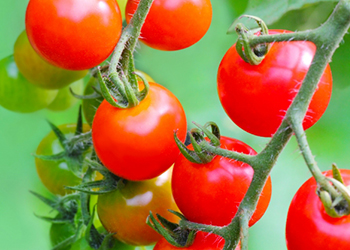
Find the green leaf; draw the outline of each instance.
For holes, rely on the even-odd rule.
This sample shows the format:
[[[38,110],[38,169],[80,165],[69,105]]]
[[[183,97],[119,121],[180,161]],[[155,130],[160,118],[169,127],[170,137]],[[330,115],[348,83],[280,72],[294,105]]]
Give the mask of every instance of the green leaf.
[[[268,25],[276,21],[281,17],[287,12],[291,10],[299,9],[307,4],[311,4],[321,2],[326,2],[327,0],[323,1],[313,0],[250,0],[248,4],[247,8],[245,12],[246,14],[253,15],[259,17],[264,20]],[[328,0],[328,2],[338,2],[335,0]]]

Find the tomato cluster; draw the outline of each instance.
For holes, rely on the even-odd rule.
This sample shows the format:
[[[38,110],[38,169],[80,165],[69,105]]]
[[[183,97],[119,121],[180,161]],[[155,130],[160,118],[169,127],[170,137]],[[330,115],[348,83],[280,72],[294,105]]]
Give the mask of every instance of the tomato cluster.
[[[232,222],[255,176],[253,165],[214,154],[201,148],[200,143],[213,146],[213,136],[217,141],[216,148],[251,156],[258,155],[251,147],[239,140],[207,132],[206,128],[202,128],[196,138],[190,133],[192,145],[184,146],[187,133],[186,114],[179,100],[167,89],[143,73],[145,77],[137,78],[127,45],[121,53],[125,58],[113,69],[106,59],[112,54],[122,34],[122,17],[118,2],[114,0],[30,0],[26,11],[26,30],[22,32],[15,43],[14,55],[0,60],[0,105],[10,110],[18,112],[32,112],[45,108],[55,111],[62,111],[72,106],[76,101],[70,93],[82,99],[82,108],[87,124],[83,124],[81,114],[76,125],[67,124],[56,127],[50,123],[53,130],[42,140],[37,149],[35,162],[38,174],[45,187],[55,195],[75,199],[81,210],[66,209],[64,197],[58,204],[47,202],[60,213],[52,220],[61,224],[52,224],[50,235],[53,246],[65,244],[61,249],[96,249],[109,237],[115,238],[107,249],[134,249],[138,246],[155,245],[154,250],[179,249],[161,237],[171,228],[173,234],[182,233],[178,217],[197,223],[225,227]],[[299,89],[315,55],[316,46],[309,42],[282,42],[271,44],[263,61],[258,65],[251,65],[241,58],[234,44],[226,53],[219,66],[217,78],[218,94],[223,107],[231,120],[244,130],[254,135],[268,137],[273,136],[278,129]],[[168,51],[184,49],[195,44],[205,35],[211,23],[212,9],[210,0],[154,0],[141,30],[140,41],[155,49]],[[345,248],[349,246],[349,216],[331,219],[325,211],[316,193],[317,183],[311,178],[300,189],[293,200],[288,215],[286,237],[289,250]],[[328,64],[309,105],[303,124],[305,130],[318,121],[326,109],[331,96],[332,78]],[[197,231],[192,245],[182,249],[204,250],[215,250],[224,248],[225,240],[219,236]],[[255,210],[247,224],[252,227],[265,213],[271,198],[271,179],[268,172]],[[126,22],[132,27],[134,15],[141,0],[129,0],[124,4]],[[159,214],[158,219],[167,229],[153,230],[146,222],[150,213]],[[108,233],[102,233],[94,227],[94,213],[88,210],[95,205],[99,221]],[[127,101],[129,90],[137,100],[137,105],[125,108],[117,105]],[[72,190],[89,194],[99,194],[97,202],[81,196],[77,198]],[[346,185],[350,183],[350,171],[341,171]],[[91,73],[82,96],[84,85],[83,79],[93,67]],[[330,232],[338,232],[340,227],[342,234],[326,239]],[[290,32],[283,30],[271,30],[270,35]],[[187,152],[205,155],[208,160],[201,162],[202,158]],[[113,86],[116,74],[121,85]],[[114,102],[105,97],[108,91]],[[207,138],[198,139],[206,133]],[[301,223],[305,228],[299,230]]]

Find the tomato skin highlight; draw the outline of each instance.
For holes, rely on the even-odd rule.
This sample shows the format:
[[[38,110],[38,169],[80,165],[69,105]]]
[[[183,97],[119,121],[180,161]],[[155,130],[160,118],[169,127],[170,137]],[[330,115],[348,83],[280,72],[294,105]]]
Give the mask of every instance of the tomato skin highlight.
[[[314,178],[312,177],[301,186],[295,195],[290,205],[287,217],[286,232],[287,250],[308,250],[313,249],[332,250],[330,249],[344,250],[349,249],[350,243],[350,215],[339,218],[333,218],[328,215],[325,210],[322,203],[316,193],[317,184]],[[342,169],[340,170],[345,186],[350,185],[350,170],[346,169]],[[324,172],[322,173],[328,177],[332,177],[332,172],[331,170]]]
[[[112,52],[118,41],[121,34],[122,26],[122,20],[119,7],[116,0],[30,0],[26,13],[26,29],[29,40],[35,51],[47,61],[54,65],[65,69],[76,70],[82,70],[91,68],[103,62]]]
[[[199,223],[221,226],[224,226],[230,223],[237,211],[239,205],[248,189],[253,176],[254,170],[247,164],[217,155],[212,161],[206,164],[198,164],[190,162],[181,154],[176,161],[174,167],[172,181],[172,190],[175,201],[181,211],[188,220]],[[271,179],[269,177],[264,187],[255,212],[249,222],[249,226],[251,226],[262,217],[266,210],[270,201],[271,195]],[[227,137],[221,136],[221,148],[255,156],[256,153],[253,149],[241,141]]]
[[[179,211],[173,199],[171,192],[171,169],[156,178],[150,180],[139,182],[135,182],[129,181],[124,188],[105,194],[99,196],[97,204],[97,209],[98,215],[103,225],[108,232],[115,233],[113,237],[127,244],[134,245],[149,245],[158,241],[162,236],[145,223],[150,211],[156,216],[157,213],[171,221],[178,222],[178,217],[168,211],[168,209]]]
[[[106,101],[103,101],[97,110],[93,121],[92,130],[92,139],[97,155],[104,165],[113,173],[123,178],[136,181],[150,179],[158,176],[169,168],[175,162],[176,158],[179,154],[179,150],[172,135],[176,131],[181,141],[185,141],[187,123],[185,114],[180,102],[169,90],[155,83],[150,83],[150,89],[148,94],[145,99],[140,102],[140,104],[132,108],[124,109],[115,108]]]
[[[287,110],[298,91],[314,56],[316,48],[312,42],[298,41],[293,42],[279,42],[272,45],[270,50],[262,62],[258,65],[251,65],[240,58],[234,45],[227,51],[219,66],[217,78],[219,98],[223,107],[228,115],[234,123],[247,132],[257,136],[270,137],[276,132]],[[327,65],[310,104],[303,123],[304,129],[308,129],[320,119],[327,107],[331,96],[332,88],[332,78],[329,65]],[[270,30],[270,34],[284,33],[291,31],[277,30]]]
[[[141,31],[141,36],[140,40],[149,46],[155,49],[170,51],[183,49],[188,47],[199,41],[206,33],[211,23],[212,15],[212,9],[210,0],[154,0]],[[128,0],[126,7],[126,12],[125,16],[128,24],[131,18],[135,12],[140,0]]]
[[[81,179],[74,175],[69,169],[65,160],[53,161],[44,160],[37,158],[35,158],[36,169],[40,179],[46,188],[52,193],[56,195],[60,195],[62,196],[74,192],[73,190],[69,190],[64,188],[66,186],[75,186],[81,184]],[[51,155],[59,153],[63,151],[63,149],[53,131],[52,131],[43,138],[38,147],[36,151],[36,155]],[[68,138],[73,137],[76,129],[76,124],[64,124],[57,127],[63,132],[63,134]],[[85,123],[83,126],[83,132],[86,132],[90,130],[89,126]]]
[[[84,77],[88,72],[87,70],[80,71],[76,71],[66,70],[52,65],[47,62],[38,55],[32,47],[28,39],[27,35],[24,30],[17,39],[14,48],[14,59],[19,70],[29,82],[33,84],[38,87],[48,89],[60,89],[65,87],[71,83],[80,79]]]

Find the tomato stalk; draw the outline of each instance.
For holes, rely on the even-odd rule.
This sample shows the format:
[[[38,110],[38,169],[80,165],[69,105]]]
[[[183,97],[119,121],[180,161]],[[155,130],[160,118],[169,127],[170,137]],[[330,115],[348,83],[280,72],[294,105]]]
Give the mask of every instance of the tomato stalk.
[[[100,83],[102,95],[109,103],[115,107],[122,108],[127,108],[137,106],[139,102],[143,100],[148,92],[149,86],[147,81],[144,77],[140,76],[144,84],[144,90],[139,91],[136,75],[134,74],[135,68],[134,69],[133,55],[142,26],[146,18],[153,1],[154,0],[141,0],[136,11],[128,25],[124,29],[120,39],[112,55],[111,60],[107,74],[107,76],[102,75],[101,71],[98,67],[97,76],[98,82]]]

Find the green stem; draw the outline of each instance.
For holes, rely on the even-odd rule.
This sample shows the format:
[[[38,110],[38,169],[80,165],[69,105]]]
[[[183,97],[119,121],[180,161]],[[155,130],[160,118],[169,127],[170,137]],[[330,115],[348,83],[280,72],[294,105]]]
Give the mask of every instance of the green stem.
[[[140,36],[142,26],[146,18],[150,8],[154,0],[140,0],[138,7],[130,21],[130,22],[125,28],[122,33],[121,37],[114,51],[111,59],[110,66],[108,71],[108,75],[116,71],[118,64],[121,60],[121,55],[122,57],[123,52],[126,48],[132,52],[133,52],[136,46],[138,37]]]

